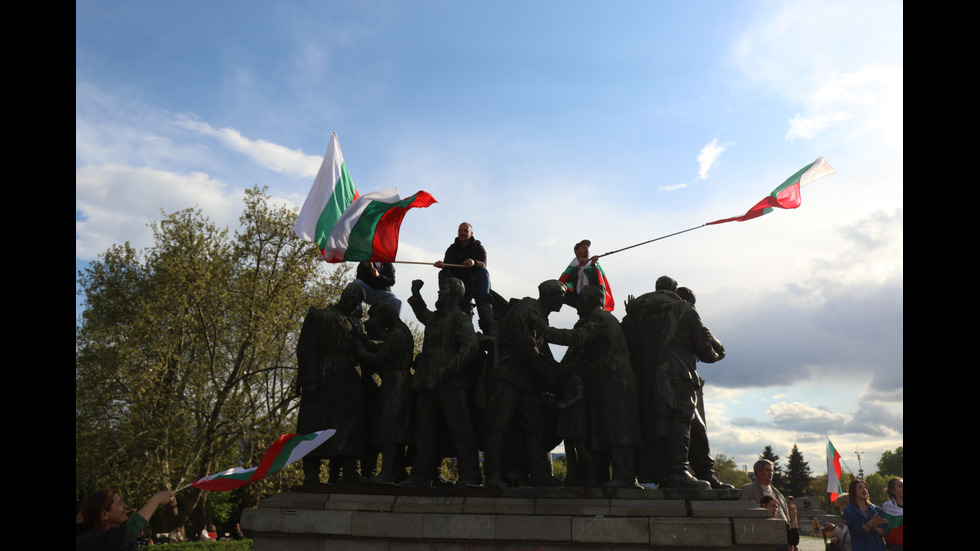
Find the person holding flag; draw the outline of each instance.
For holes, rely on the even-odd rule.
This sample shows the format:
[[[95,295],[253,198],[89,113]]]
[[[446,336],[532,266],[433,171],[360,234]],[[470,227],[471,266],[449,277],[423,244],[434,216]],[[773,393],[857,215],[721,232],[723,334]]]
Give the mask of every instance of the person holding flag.
[[[575,257],[558,279],[566,286],[565,303],[575,308],[578,293],[587,285],[596,285],[602,288],[604,292],[604,309],[611,312],[614,308],[615,303],[605,274],[598,262],[599,255],[589,256],[590,240],[584,239],[574,245]]]

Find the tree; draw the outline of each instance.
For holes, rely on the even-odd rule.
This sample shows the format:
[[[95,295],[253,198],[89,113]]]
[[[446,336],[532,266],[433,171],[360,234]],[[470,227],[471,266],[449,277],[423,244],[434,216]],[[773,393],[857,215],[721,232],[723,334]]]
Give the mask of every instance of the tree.
[[[780,492],[785,494],[786,490],[783,472],[781,467],[778,463],[780,457],[774,453],[771,445],[767,445],[758,459],[766,459],[772,462],[774,473],[771,485],[779,490]]]
[[[739,467],[734,459],[727,457],[725,453],[720,453],[715,456],[715,469],[716,475],[722,482],[730,484],[738,488],[752,481],[744,469]]]
[[[800,496],[807,495],[812,475],[811,471],[801,452],[796,444],[794,444],[789,455],[787,470],[785,480],[786,487],[785,494],[793,496]]]
[[[893,451],[884,451],[881,456],[877,464],[877,473],[884,475],[890,475],[899,477],[903,477],[904,466],[903,463],[903,446],[899,446]]]
[[[873,503],[880,506],[889,499],[887,495],[887,482],[893,476],[877,473],[873,473],[865,478],[865,482],[868,488],[869,497]]]
[[[76,494],[81,497],[100,487],[114,487],[132,502],[140,503],[160,489],[175,489],[208,474],[236,465],[254,466],[275,437],[295,429],[295,342],[305,313],[311,305],[322,306],[334,301],[350,275],[345,265],[325,275],[318,267],[315,250],[292,234],[296,213],[271,205],[265,191],[254,187],[246,192],[239,230],[231,237],[194,208],[167,214],[153,226],[154,244],[140,253],[127,244],[112,246],[77,277],[85,308],[76,327]],[[207,493],[194,488],[179,493],[176,507],[163,508],[153,520],[169,529],[183,526],[191,517],[199,528],[207,512]],[[274,479],[247,486],[240,498],[253,503],[277,484]]]

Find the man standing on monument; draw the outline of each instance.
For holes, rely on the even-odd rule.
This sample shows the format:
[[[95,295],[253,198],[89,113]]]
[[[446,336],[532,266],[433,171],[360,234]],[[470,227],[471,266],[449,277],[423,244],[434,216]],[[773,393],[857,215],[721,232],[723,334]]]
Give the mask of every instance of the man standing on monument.
[[[297,384],[301,396],[297,424],[297,432],[303,434],[331,428],[336,429],[334,436],[303,458],[304,485],[318,484],[321,458],[339,462],[344,470],[341,482],[363,482],[355,463],[361,452],[360,436],[363,419],[363,407],[360,376],[354,356],[354,351],[363,335],[362,324],[352,314],[365,298],[363,288],[351,282],[343,291],[337,303],[321,309],[311,307],[304,321],[297,344],[298,375]]]
[[[492,305],[490,301],[490,284],[489,273],[487,269],[487,253],[481,242],[473,237],[473,228],[471,224],[464,222],[459,225],[457,237],[454,242],[446,251],[443,261],[434,262],[435,267],[440,268],[439,277],[440,288],[446,279],[454,277],[462,281],[465,287],[476,301],[480,327],[484,334],[490,334],[492,325],[493,313]]]
[[[731,488],[718,480],[715,474],[703,422],[697,409],[699,380],[695,362],[714,363],[724,357],[725,351],[721,344],[702,323],[697,311],[677,294],[677,282],[668,276],[663,276],[656,281],[656,291],[633,299],[627,305],[627,314],[622,324],[630,350],[630,356],[640,389],[640,423],[644,441],[640,453],[640,482],[656,482],[672,488],[709,489]],[[697,479],[688,472],[689,464],[688,456],[692,449],[697,452],[699,470]],[[707,461],[699,460],[706,455]]]
[[[567,352],[578,364],[570,367],[580,372],[590,371],[590,385],[588,393],[590,421],[590,444],[595,451],[608,452],[612,465],[612,480],[605,482],[603,486],[632,487],[636,482],[635,449],[641,442],[638,420],[636,379],[629,363],[626,342],[618,320],[603,308],[604,292],[600,287],[589,285],[579,291],[577,309],[580,317],[573,329],[567,330],[552,328],[548,330],[548,342],[572,347]]]
[[[384,302],[392,304],[399,315],[402,302],[391,292],[391,288],[395,283],[395,269],[392,263],[367,261],[358,263],[355,282],[365,290],[365,302],[369,305],[374,305]]]
[[[507,432],[516,425],[523,437],[522,448],[524,461],[529,473],[531,486],[557,486],[562,482],[552,476],[550,464],[546,455],[550,449],[546,442],[545,412],[538,395],[557,375],[558,364],[553,357],[547,342],[548,319],[549,313],[559,311],[563,304],[564,286],[555,279],[539,284],[539,299],[526,297],[511,308],[501,322],[497,333],[498,345],[497,361],[489,373],[486,422],[485,457],[484,465],[487,477],[487,486],[506,487],[502,474]]]
[[[613,311],[615,304],[609,284],[604,272],[599,264],[597,255],[589,256],[591,243],[587,238],[574,245],[575,257],[558,279],[566,286],[565,304],[575,307],[579,291],[588,285],[595,285],[601,287],[605,293],[603,306],[606,311]]]
[[[415,461],[410,478],[399,484],[405,487],[429,487],[439,458],[438,450],[439,430],[444,425],[455,446],[459,470],[458,486],[483,484],[479,466],[477,437],[471,422],[467,392],[470,383],[467,368],[478,349],[478,341],[470,317],[459,308],[459,301],[465,293],[463,282],[451,276],[441,284],[435,310],[419,320],[426,325],[422,351],[416,358],[416,369],[412,384],[416,391]]]

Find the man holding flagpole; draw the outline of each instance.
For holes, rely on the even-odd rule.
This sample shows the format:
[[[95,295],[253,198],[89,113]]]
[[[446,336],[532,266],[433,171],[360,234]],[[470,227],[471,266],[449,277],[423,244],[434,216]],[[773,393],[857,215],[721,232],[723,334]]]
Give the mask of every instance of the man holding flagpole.
[[[598,262],[599,255],[589,256],[591,240],[585,239],[574,245],[575,257],[558,280],[566,285],[565,304],[575,307],[578,294],[586,285],[596,285],[602,288],[604,292],[604,302],[603,306],[606,311],[613,311],[615,303],[605,274]]]

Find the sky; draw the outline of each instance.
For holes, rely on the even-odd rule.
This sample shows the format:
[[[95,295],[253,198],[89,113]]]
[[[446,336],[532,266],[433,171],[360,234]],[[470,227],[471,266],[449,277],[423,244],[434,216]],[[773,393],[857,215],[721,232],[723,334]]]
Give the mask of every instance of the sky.
[[[457,1],[135,2],[80,0],[76,4],[76,272],[116,242],[143,248],[153,243],[148,224],[168,212],[196,206],[221,226],[236,227],[245,188],[265,185],[277,202],[300,208],[335,131],[353,182],[361,193],[398,186],[403,197],[424,189],[439,203],[406,214],[397,260],[435,262],[453,241],[459,222],[468,221],[487,250],[492,287],[505,298],[535,296],[538,282],[557,277],[572,259],[574,243],[590,238],[594,255],[743,213],[801,167],[823,156],[838,172],[803,188],[802,206],[749,221],[709,226],[601,258],[622,318],[626,296],[652,292],[656,278],[667,274],[695,291],[702,320],[728,349],[723,361],[701,366],[711,449],[749,467],[768,444],[785,464],[794,443],[817,475],[825,472],[825,442],[829,436],[850,471],[872,473],[882,452],[903,446],[903,4],[897,1],[587,2],[574,0],[482,3]],[[393,292],[405,299],[415,278],[427,282],[421,293],[431,303],[435,301],[436,269],[402,263]],[[577,314],[568,307],[550,317],[552,326],[572,327]]]

